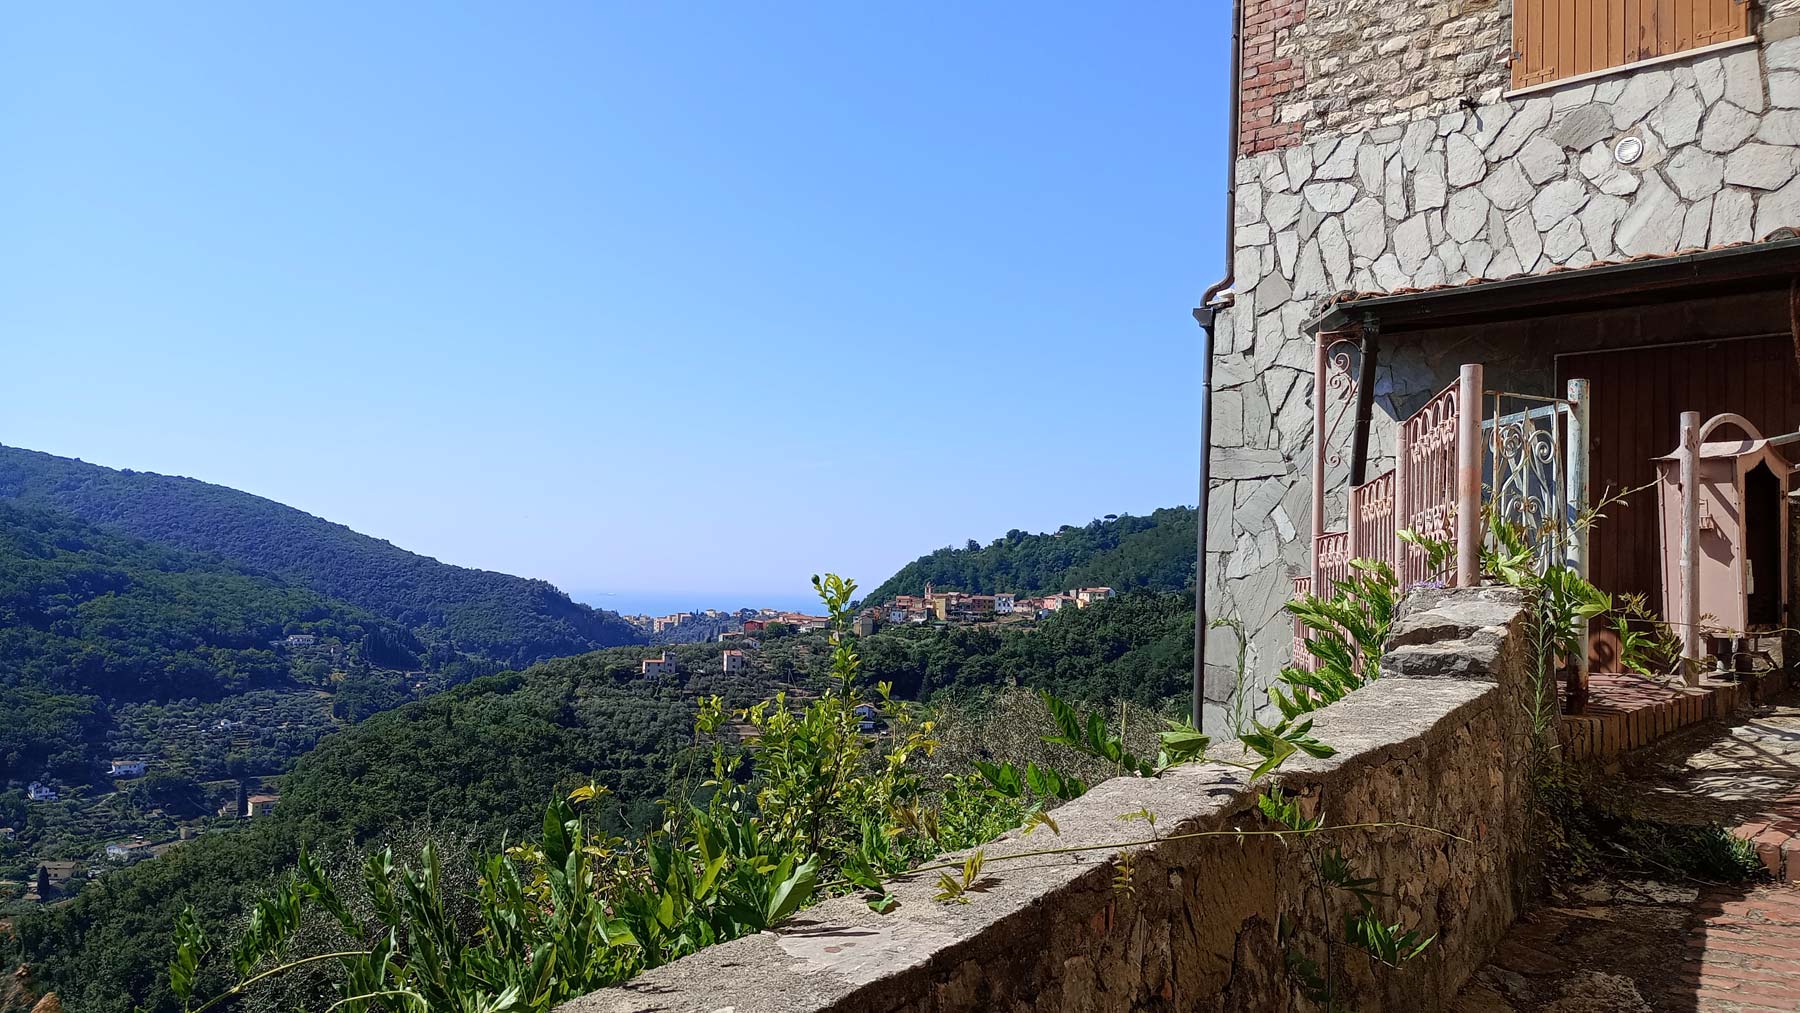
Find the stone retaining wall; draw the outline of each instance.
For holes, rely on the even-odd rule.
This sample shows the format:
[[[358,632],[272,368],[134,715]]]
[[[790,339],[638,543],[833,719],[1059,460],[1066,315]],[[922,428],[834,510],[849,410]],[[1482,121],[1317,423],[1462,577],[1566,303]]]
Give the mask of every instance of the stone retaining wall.
[[[1291,926],[1298,951],[1322,957],[1320,896],[1307,888],[1305,849],[1266,838],[1166,840],[1129,849],[1134,870],[1130,891],[1116,889],[1115,842],[1147,832],[1144,823],[1121,822],[1120,815],[1146,808],[1158,814],[1158,835],[1262,827],[1241,770],[1211,765],[1179,769],[1159,779],[1115,778],[1055,812],[1062,833],[1010,834],[988,847],[988,876],[966,906],[935,903],[929,875],[895,885],[899,908],[880,916],[850,897],[822,903],[774,931],[724,944],[562,1007],[565,1013],[719,1013],[1204,1010],[1285,1010],[1295,1008],[1275,933],[1278,919]],[[1334,834],[1331,842],[1393,894],[1382,913],[1438,934],[1438,943],[1403,971],[1377,975],[1354,951],[1339,955],[1355,988],[1349,1008],[1440,1010],[1488,954],[1522,906],[1531,880],[1525,819],[1527,648],[1516,594],[1490,589],[1415,592],[1384,665],[1387,677],[1317,714],[1316,735],[1339,749],[1335,758],[1290,762],[1282,783],[1333,824],[1407,821],[1451,831],[1463,840],[1394,827]],[[1010,852],[1104,844],[1094,851],[997,862]],[[1341,933],[1342,907],[1331,912],[1332,937]]]

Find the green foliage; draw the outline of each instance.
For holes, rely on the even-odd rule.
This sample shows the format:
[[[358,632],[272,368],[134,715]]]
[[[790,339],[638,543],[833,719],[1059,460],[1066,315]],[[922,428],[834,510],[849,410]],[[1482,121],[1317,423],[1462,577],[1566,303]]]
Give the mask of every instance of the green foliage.
[[[1447,581],[1452,574],[1456,544],[1451,539],[1431,537],[1410,529],[1400,529],[1396,534],[1401,541],[1419,550],[1424,556],[1424,568],[1428,581]]]
[[[116,706],[184,699],[215,700],[254,689],[291,686],[295,658],[269,643],[289,633],[307,633],[332,643],[359,642],[376,633],[400,644],[412,642],[410,633],[369,613],[267,575],[200,554],[160,547],[99,529],[68,515],[0,501],[0,709],[17,718],[0,724],[0,779],[29,780],[46,773],[66,782],[88,783],[101,759],[99,736]]]
[[[186,478],[111,469],[31,451],[0,447],[0,499],[64,510],[104,528],[169,547],[214,555],[361,609],[406,628],[420,640],[519,667],[541,660],[611,646],[641,642],[642,637],[615,615],[575,603],[547,582],[443,564],[267,499]]]
[[[180,818],[191,818],[201,815],[208,807],[203,789],[192,777],[173,771],[152,771],[146,776],[132,783],[129,792],[141,809],[160,808]]]
[[[262,975],[287,972],[300,963],[280,961],[309,908],[326,912],[355,945],[327,958],[342,964],[342,1004],[352,1009],[540,1010],[717,942],[769,928],[812,901],[827,880],[865,889],[878,911],[893,905],[880,883],[943,845],[943,823],[918,816],[922,788],[912,760],[934,748],[931,722],[920,720],[881,683],[876,698],[891,732],[879,740],[860,733],[860,661],[849,632],[855,584],[830,575],[814,582],[831,617],[829,679],[822,694],[802,705],[782,694],[734,712],[753,732],[747,750],[723,739],[728,714],[721,695],[704,696],[695,711],[696,737],[708,739],[711,776],[691,797],[666,800],[661,827],[629,843],[575,810],[605,793],[590,785],[550,804],[538,839],[485,860],[477,893],[478,931],[451,917],[431,845],[412,866],[397,869],[386,849],[367,860],[360,897],[350,900],[303,855],[299,874],[257,904],[233,955],[238,982],[214,1001],[249,987]],[[201,963],[204,937],[183,929],[173,942],[170,989],[187,988]],[[976,885],[980,869],[979,851],[956,883],[957,896]],[[976,829],[964,812],[953,829]]]
[[[896,696],[921,700],[1017,685],[1048,690],[1065,699],[1130,701],[1156,711],[1186,711],[1191,683],[1194,601],[1191,593],[1142,593],[1126,593],[1083,609],[1062,609],[1036,624],[1006,627],[952,625],[945,628],[889,626],[858,642],[866,679],[893,682]]]
[[[1752,843],[1737,837],[1720,825],[1672,823],[1642,815],[1606,782],[1565,764],[1549,761],[1540,765],[1533,778],[1534,803],[1541,817],[1538,834],[1551,878],[1564,881],[1625,869],[1656,876],[1671,872],[1708,881],[1739,882],[1760,879],[1768,874]]]
[[[1303,753],[1316,758],[1324,758],[1335,754],[1335,749],[1311,736],[1312,721],[1308,719],[1296,721],[1285,719],[1272,727],[1252,719],[1252,730],[1239,736],[1240,742],[1250,751],[1262,758],[1252,771],[1253,780],[1275,771],[1288,759],[1297,753]]]
[[[1291,757],[1300,753],[1319,758],[1334,755],[1335,749],[1311,736],[1312,720],[1304,717],[1378,678],[1380,658],[1386,647],[1399,598],[1397,576],[1385,562],[1351,559],[1349,578],[1337,581],[1330,599],[1310,594],[1286,606],[1307,631],[1307,646],[1316,660],[1316,669],[1285,668],[1269,691],[1283,718],[1272,726],[1250,718],[1250,730],[1239,734],[1240,743],[1260,760],[1250,769],[1253,783],[1275,772]],[[1354,907],[1343,915],[1343,941],[1383,966],[1396,968],[1425,952],[1436,939],[1380,918],[1376,903],[1382,895],[1374,878],[1362,876],[1339,849],[1320,846],[1312,836],[1327,826],[1322,815],[1309,815],[1299,799],[1284,792],[1278,783],[1269,785],[1258,799],[1259,812],[1272,823],[1298,835],[1307,850],[1324,910],[1330,911],[1330,893],[1349,898]],[[1334,941],[1327,939],[1324,963],[1300,950],[1284,917],[1277,925],[1288,976],[1303,996],[1329,1011],[1339,1009]],[[1428,573],[1446,568],[1452,555],[1447,543],[1402,530],[1401,537],[1425,553]]]
[[[984,547],[971,540],[964,549],[946,547],[910,563],[866,596],[869,602],[884,603],[901,594],[922,595],[925,584],[979,594],[1005,592],[1042,594],[1086,586],[1109,586],[1117,590],[1178,591],[1192,586],[1196,533],[1196,511],[1188,507],[1158,509],[1147,517],[1125,515],[1092,522],[1082,527],[1066,526],[1054,533],[1030,534],[1015,529]]]
[[[410,697],[403,675],[394,672],[370,670],[365,667],[359,667],[349,671],[338,685],[332,701],[332,713],[337,719],[355,723],[409,701]]]
[[[985,852],[978,848],[966,857],[954,876],[951,872],[941,872],[938,879],[938,891],[934,899],[941,902],[965,904],[969,903],[968,893],[980,884],[985,858]]]
[[[937,837],[949,851],[982,844],[1021,826],[1032,828],[1038,825],[1054,828],[1054,823],[1040,807],[1043,793],[1036,793],[1039,800],[1033,800],[1026,793],[1026,787],[1012,776],[1013,790],[1003,791],[993,787],[987,771],[974,775],[947,775],[945,785],[939,796],[936,814]]]
[[[1366,908],[1346,915],[1345,934],[1350,943],[1383,965],[1396,968],[1409,960],[1422,954],[1435,940],[1435,935],[1422,936],[1398,923],[1390,924],[1383,921],[1370,910]]]
[[[1138,758],[1125,749],[1122,728],[1116,732],[1109,728],[1103,714],[1094,710],[1083,723],[1074,707],[1045,690],[1040,695],[1058,730],[1056,734],[1044,737],[1047,743],[1065,746],[1112,763],[1120,773],[1128,771],[1142,777],[1153,777],[1179,764],[1204,761],[1210,738],[1194,729],[1185,719],[1166,721],[1167,729],[1159,733],[1160,749],[1154,761]]]
[[[1359,559],[1350,561],[1350,577],[1337,583],[1330,598],[1307,594],[1285,606],[1307,631],[1306,646],[1317,662],[1313,671],[1288,666],[1277,676],[1283,686],[1270,686],[1270,697],[1285,717],[1291,719],[1342,698],[1348,693],[1379,677],[1379,662],[1398,604],[1398,581],[1387,563]]]
[[[1682,672],[1682,640],[1650,605],[1643,594],[1627,594],[1620,596],[1618,607],[1608,619],[1619,642],[1619,662],[1625,669],[1650,677],[1661,677]]]

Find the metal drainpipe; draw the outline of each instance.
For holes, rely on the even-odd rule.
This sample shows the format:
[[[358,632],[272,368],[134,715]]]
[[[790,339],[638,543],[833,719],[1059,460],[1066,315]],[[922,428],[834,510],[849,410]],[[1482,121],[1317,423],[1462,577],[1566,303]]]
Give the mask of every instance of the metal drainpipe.
[[[1208,496],[1210,483],[1210,406],[1216,313],[1230,301],[1214,303],[1217,296],[1235,281],[1235,195],[1241,126],[1240,103],[1242,68],[1244,0],[1234,0],[1230,74],[1228,83],[1229,115],[1225,225],[1225,272],[1223,278],[1205,291],[1200,306],[1193,310],[1193,317],[1206,333],[1202,362],[1199,482],[1196,523],[1195,617],[1193,652],[1191,721],[1196,729],[1202,727],[1203,718],[1205,653],[1207,640],[1206,581]]]

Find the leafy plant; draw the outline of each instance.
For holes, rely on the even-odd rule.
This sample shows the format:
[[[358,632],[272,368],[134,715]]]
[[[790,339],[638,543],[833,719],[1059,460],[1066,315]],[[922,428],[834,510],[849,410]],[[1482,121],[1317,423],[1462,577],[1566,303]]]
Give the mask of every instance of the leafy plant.
[[[1400,529],[1396,533],[1399,540],[1419,550],[1424,556],[1427,581],[1445,581],[1450,576],[1455,556],[1455,544],[1452,540],[1425,535],[1411,529]]]
[[[984,850],[976,849],[963,860],[958,875],[953,875],[949,872],[941,872],[937,883],[939,888],[934,899],[941,902],[967,904],[969,900],[968,893],[979,884],[985,857]]]
[[[1677,673],[1681,670],[1683,645],[1681,639],[1673,630],[1649,605],[1643,594],[1621,594],[1618,607],[1611,615],[1610,624],[1618,640],[1620,664],[1628,670],[1650,677],[1660,677]]]
[[[1253,780],[1275,771],[1289,758],[1298,752],[1317,758],[1325,758],[1335,754],[1335,749],[1311,736],[1312,721],[1307,719],[1296,722],[1284,720],[1273,726],[1264,725],[1259,721],[1252,721],[1253,731],[1240,737],[1240,742],[1249,750],[1263,759],[1251,770]]]
[[[1331,597],[1307,594],[1285,606],[1308,632],[1304,643],[1317,664],[1311,669],[1285,667],[1268,693],[1285,718],[1290,720],[1335,701],[1379,677],[1380,656],[1388,636],[1399,599],[1398,581],[1391,567],[1380,561],[1357,559],[1350,562],[1350,577],[1336,582]]]
[[[860,660],[848,628],[856,584],[831,574],[814,582],[831,618],[831,672],[825,690],[804,706],[781,695],[734,714],[754,732],[742,750],[720,737],[728,722],[722,698],[701,699],[695,719],[696,737],[711,740],[710,776],[694,797],[665,801],[662,826],[634,842],[607,834],[587,811],[608,795],[598,784],[580,787],[547,807],[539,837],[485,860],[476,893],[477,926],[451,917],[434,848],[427,844],[412,865],[398,866],[388,849],[367,858],[355,902],[305,855],[287,884],[255,905],[245,932],[230,952],[239,983],[198,1008],[190,1005],[210,944],[191,916],[178,925],[169,981],[183,1001],[198,1011],[303,964],[329,960],[340,965],[343,999],[338,1005],[354,1013],[418,1008],[506,1012],[539,1010],[714,944],[778,924],[818,897],[826,881],[870,892],[872,908],[892,908],[881,881],[934,852],[943,838],[935,815],[917,816],[921,785],[912,760],[933,750],[932,726],[881,684],[869,699],[858,691]],[[310,911],[329,919],[360,948],[286,961],[286,947]],[[862,733],[858,706],[879,705],[891,732],[879,739]],[[958,886],[967,890],[981,871],[978,852]]]
[[[1186,720],[1166,720],[1167,728],[1158,735],[1159,751],[1155,761],[1141,759],[1126,750],[1122,733],[1111,731],[1100,711],[1091,712],[1084,723],[1073,706],[1044,690],[1040,696],[1058,730],[1056,734],[1043,737],[1045,742],[1069,747],[1115,764],[1120,773],[1128,771],[1142,777],[1153,777],[1177,765],[1203,760],[1211,738],[1198,731]]]

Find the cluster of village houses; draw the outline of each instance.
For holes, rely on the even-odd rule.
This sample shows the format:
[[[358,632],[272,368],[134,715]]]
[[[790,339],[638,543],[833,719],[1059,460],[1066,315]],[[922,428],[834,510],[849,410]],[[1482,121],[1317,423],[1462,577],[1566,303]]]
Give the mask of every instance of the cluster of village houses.
[[[103,850],[104,864],[92,864],[76,861],[45,861],[38,863],[38,874],[24,898],[27,903],[45,901],[67,892],[69,882],[79,877],[96,878],[103,874],[107,865],[128,864],[159,855],[192,835],[192,828],[183,827],[177,837],[156,841],[140,837],[108,843]],[[279,794],[271,792],[249,792],[240,781],[236,795],[218,808],[217,813],[221,818],[250,819],[271,815],[279,801]],[[108,776],[118,779],[134,779],[147,774],[149,762],[141,759],[115,759],[108,764]],[[59,801],[61,794],[53,785],[32,781],[27,790],[28,801],[44,803]],[[17,828],[0,826],[0,843],[17,837]],[[50,895],[40,894],[38,887],[48,887]]]
[[[702,611],[673,613],[665,616],[635,615],[621,615],[622,619],[646,633],[659,634],[700,620],[766,624],[775,621],[821,620],[821,617],[804,616],[797,613],[787,613],[769,608],[753,609],[745,608],[733,612],[710,608]]]
[[[1041,617],[1067,606],[1083,608],[1116,595],[1112,587],[1085,587],[1039,596],[1018,595],[1013,593],[975,594],[956,591],[937,591],[928,583],[922,595],[901,595],[883,605],[863,609],[856,619],[856,634],[865,635],[882,623],[975,622],[1016,615]],[[829,624],[829,617],[763,608],[729,612],[713,609],[697,612],[679,612],[664,616],[626,615],[621,617],[646,633],[657,634],[702,620],[735,624],[717,635],[723,640],[760,633],[777,622],[793,632],[823,631]]]
[[[933,621],[952,623],[991,621],[1001,616],[1042,617],[1066,607],[1083,608],[1116,596],[1111,587],[1087,587],[1041,596],[1021,596],[1010,593],[972,594],[956,591],[937,591],[928,583],[922,596],[902,595],[882,606],[863,608],[852,621],[852,632],[860,637],[872,634],[881,624],[921,624]],[[755,635],[765,632],[771,624],[779,623],[798,633],[827,629],[830,618],[764,609],[749,613],[735,629],[718,633],[718,640],[736,644],[721,653],[720,670],[725,673],[745,671],[749,652],[761,646]],[[656,657],[640,661],[641,676],[671,675],[681,668],[673,652],[665,649]],[[693,614],[679,613],[653,621],[691,619]],[[723,616],[709,610],[709,619]]]
[[[934,620],[946,622],[984,620],[995,616],[1024,614],[1042,617],[1068,606],[1083,608],[1115,596],[1115,591],[1109,587],[1084,587],[1042,596],[1021,596],[1009,593],[971,594],[955,591],[937,591],[929,583],[921,596],[900,595],[878,611],[888,623],[922,623]]]

